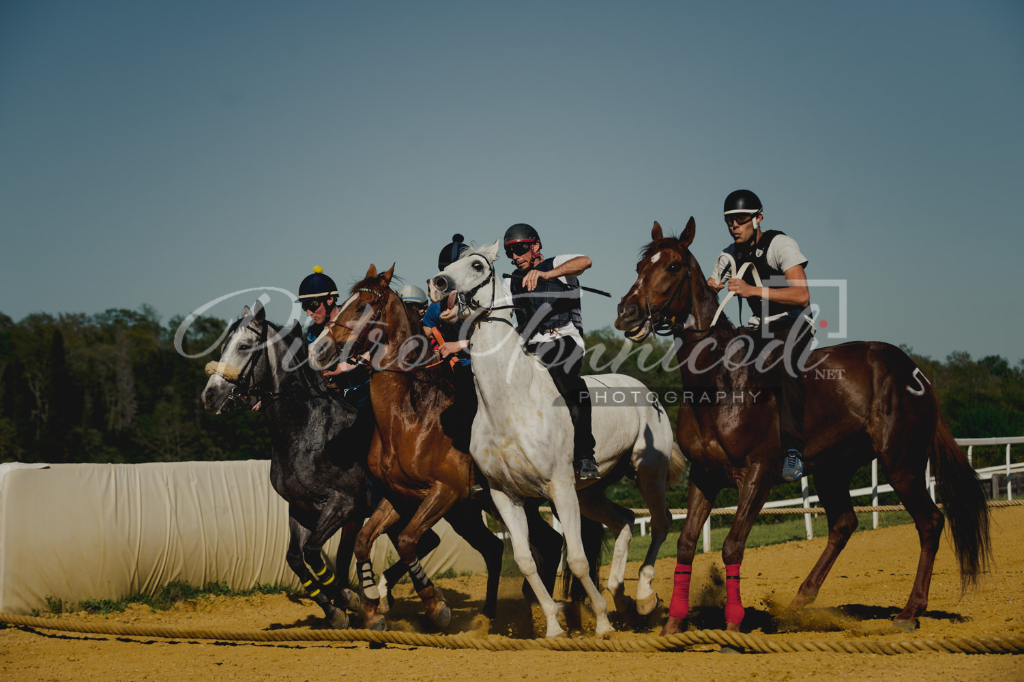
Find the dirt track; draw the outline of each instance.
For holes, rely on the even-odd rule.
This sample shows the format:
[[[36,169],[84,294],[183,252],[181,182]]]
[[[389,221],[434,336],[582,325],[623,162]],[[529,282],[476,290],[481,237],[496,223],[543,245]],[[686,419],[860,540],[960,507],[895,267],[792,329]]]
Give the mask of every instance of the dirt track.
[[[545,680],[585,678],[589,680],[676,679],[699,680],[814,680],[861,679],[1024,680],[1024,656],[925,654],[891,656],[832,654],[723,655],[712,650],[681,653],[637,654],[454,651],[395,646],[371,651],[367,644],[231,644],[118,638],[8,628],[0,631],[0,680],[22,680],[337,679]],[[937,561],[929,605],[918,632],[911,635],[893,630],[888,621],[905,604],[916,568],[918,545],[915,528],[904,526],[855,535],[834,568],[816,603],[800,623],[784,627],[774,615],[792,596],[825,545],[823,538],[747,551],[743,567],[743,596],[747,610],[744,631],[782,639],[818,640],[935,638],[1019,634],[1024,622],[1020,609],[1024,594],[1024,507],[993,511],[995,564],[980,588],[960,599],[957,569],[945,538]],[[319,610],[309,600],[275,596],[203,600],[166,612],[152,612],[142,605],[108,617],[114,622],[245,629],[317,626]],[[724,587],[720,586],[720,555],[697,556],[692,594],[696,605],[693,628],[720,628],[723,623]],[[518,581],[503,580],[498,619],[489,624],[489,634],[530,638],[543,632],[541,613],[523,602]],[[477,576],[440,581],[454,613],[450,632],[480,629],[475,610],[483,599],[484,579]],[[390,629],[430,631],[415,599],[408,599],[408,584],[398,587],[399,601],[389,616]],[[660,607],[651,620],[632,628],[612,613],[619,637],[631,637],[633,632],[657,634],[665,614]],[[656,589],[665,600],[670,596],[673,560],[659,561]],[[593,635],[593,617],[585,610],[578,634]],[[103,616],[70,615],[62,618],[96,620]],[[637,566],[631,564],[626,576],[635,575]],[[627,582],[627,589],[632,595],[636,581]]]

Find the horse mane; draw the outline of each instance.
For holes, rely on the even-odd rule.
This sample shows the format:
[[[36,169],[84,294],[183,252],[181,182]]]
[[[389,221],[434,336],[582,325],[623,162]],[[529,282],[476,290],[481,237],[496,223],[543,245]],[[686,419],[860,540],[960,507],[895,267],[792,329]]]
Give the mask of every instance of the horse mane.
[[[660,251],[667,248],[677,249],[682,247],[677,237],[666,237],[661,239],[655,240],[643,247],[641,249],[638,261],[642,261]]]

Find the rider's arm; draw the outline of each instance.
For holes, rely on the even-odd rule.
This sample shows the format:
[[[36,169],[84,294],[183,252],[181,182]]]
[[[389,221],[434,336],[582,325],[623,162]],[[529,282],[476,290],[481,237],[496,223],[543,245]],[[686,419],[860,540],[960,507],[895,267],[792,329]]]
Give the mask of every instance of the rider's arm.
[[[756,296],[766,301],[773,301],[780,304],[806,307],[810,302],[806,276],[802,265],[796,265],[786,270],[785,275],[789,286],[778,288],[758,287],[752,286],[743,281],[734,278],[729,280],[728,286],[730,291],[735,291],[738,296],[745,298]]]
[[[358,365],[349,361],[339,362],[335,367],[322,371],[322,376],[326,377],[339,375],[357,368]],[[370,357],[369,352],[365,352],[358,357],[369,363]]]
[[[543,279],[551,279],[559,277],[571,277],[579,275],[592,266],[592,261],[589,257],[581,255],[573,258],[560,265],[553,267],[550,271],[537,273]]]

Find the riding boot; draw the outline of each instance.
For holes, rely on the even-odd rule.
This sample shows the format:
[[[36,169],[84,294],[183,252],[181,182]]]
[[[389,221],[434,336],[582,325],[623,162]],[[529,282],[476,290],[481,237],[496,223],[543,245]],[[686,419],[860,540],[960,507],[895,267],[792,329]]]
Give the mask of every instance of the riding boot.
[[[540,346],[538,357],[547,368],[560,394],[564,398],[574,429],[574,440],[573,457],[581,480],[595,480],[600,478],[600,473],[594,458],[595,441],[592,430],[592,407],[589,392],[585,382],[579,375],[582,365],[582,353],[575,342],[568,338],[562,337],[554,342]]]
[[[781,448],[783,452],[783,465],[782,478],[790,482],[798,480],[803,476],[803,453],[805,445],[803,430],[803,422],[806,394],[806,387],[802,373],[799,368],[799,358],[812,338],[811,327],[804,331],[803,325],[807,324],[803,317],[798,320],[775,331],[774,336],[779,339],[787,339],[793,326],[802,325],[796,329],[802,332],[794,344],[785,346],[783,351],[789,355],[789,362],[781,361],[778,368],[778,380],[773,383],[773,392],[778,407]]]

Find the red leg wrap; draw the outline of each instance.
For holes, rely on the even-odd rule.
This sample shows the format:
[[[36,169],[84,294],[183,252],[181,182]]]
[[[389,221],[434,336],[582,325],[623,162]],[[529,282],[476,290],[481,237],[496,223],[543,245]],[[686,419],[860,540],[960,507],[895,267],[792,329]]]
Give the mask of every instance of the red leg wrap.
[[[674,576],[674,585],[672,597],[669,609],[669,613],[670,617],[683,620],[687,617],[689,609],[689,594],[692,566],[677,563]]]
[[[727,599],[725,610],[725,614],[726,622],[740,624],[744,616],[744,609],[742,605],[740,593],[740,564],[726,565],[726,577]]]

